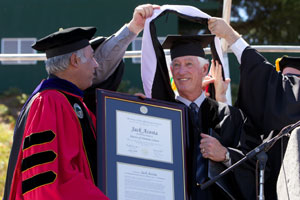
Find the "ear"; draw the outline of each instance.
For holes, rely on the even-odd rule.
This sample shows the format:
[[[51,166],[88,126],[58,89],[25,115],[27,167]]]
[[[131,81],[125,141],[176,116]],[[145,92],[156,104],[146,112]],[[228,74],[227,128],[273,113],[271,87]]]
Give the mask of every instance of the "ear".
[[[75,66],[73,67],[78,67],[79,62],[78,58],[79,59],[75,53],[73,53],[70,58],[70,65]]]
[[[209,64],[205,64],[202,68],[202,72],[204,76],[208,74],[208,72]]]

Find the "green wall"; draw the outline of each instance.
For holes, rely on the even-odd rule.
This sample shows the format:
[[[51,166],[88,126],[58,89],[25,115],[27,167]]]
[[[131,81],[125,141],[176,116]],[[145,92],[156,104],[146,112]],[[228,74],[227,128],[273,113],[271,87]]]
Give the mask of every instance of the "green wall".
[[[194,0],[123,0],[114,1],[92,0],[30,0],[26,1],[22,0],[0,0],[0,39],[5,37],[12,38],[21,38],[34,37],[38,39],[58,30],[60,27],[65,28],[73,26],[94,26],[98,28],[97,35],[108,36],[115,32],[126,23],[131,20],[134,8],[138,5],[145,3],[154,3],[159,5],[168,4],[182,4],[195,6],[201,9],[218,9],[220,5],[214,1],[204,4]],[[42,79],[47,77],[44,67],[44,62],[39,62],[35,65],[4,65],[0,64],[0,93],[11,87],[15,87],[20,88],[23,92],[30,93],[34,88]],[[164,36],[168,34],[174,34],[178,33],[178,18],[174,15],[169,15],[167,20],[165,17],[160,18],[156,24],[158,36]],[[130,80],[131,84],[130,87],[135,87],[142,88],[140,77],[140,66],[132,63],[132,59],[125,59],[126,66],[124,80]],[[128,49],[131,50],[131,45]]]

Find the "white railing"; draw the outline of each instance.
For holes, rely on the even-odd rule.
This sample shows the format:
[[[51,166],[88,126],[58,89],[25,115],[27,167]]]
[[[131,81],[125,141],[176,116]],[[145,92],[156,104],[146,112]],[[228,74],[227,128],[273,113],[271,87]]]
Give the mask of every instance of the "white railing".
[[[252,47],[263,53],[300,53],[300,46],[289,46],[269,45],[253,45]],[[0,61],[41,61],[46,60],[46,55],[41,53],[41,54],[37,53],[39,54],[0,54]],[[125,54],[124,58],[136,58],[141,57],[141,51],[126,51]],[[204,48],[206,54],[210,54],[210,49],[208,48]],[[170,51],[169,50],[165,50],[165,55],[169,55]],[[231,51],[229,48],[228,50],[229,54]]]

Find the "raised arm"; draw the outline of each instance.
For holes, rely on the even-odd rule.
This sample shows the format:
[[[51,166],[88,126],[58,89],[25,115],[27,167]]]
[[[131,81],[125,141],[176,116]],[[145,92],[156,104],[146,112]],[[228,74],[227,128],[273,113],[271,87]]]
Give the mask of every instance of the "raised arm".
[[[159,5],[144,4],[146,5],[141,5],[135,8],[132,19],[129,23],[125,25],[117,32],[110,37],[99,46],[95,51],[95,57],[99,65],[96,71],[96,75],[94,81],[93,80],[94,85],[102,82],[108,78],[116,69],[124,55],[126,50],[129,45],[143,29],[146,18],[152,16],[153,10],[159,8]]]
[[[226,40],[230,46],[241,37],[229,24],[225,22],[225,20],[221,18],[217,18],[213,17],[214,18],[209,19],[208,23],[208,27],[212,34],[214,34],[217,36]]]

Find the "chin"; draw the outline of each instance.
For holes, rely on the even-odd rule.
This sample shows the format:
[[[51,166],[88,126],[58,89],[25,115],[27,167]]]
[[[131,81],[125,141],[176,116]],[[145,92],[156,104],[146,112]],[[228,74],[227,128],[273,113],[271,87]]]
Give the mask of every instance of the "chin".
[[[84,89],[87,89],[92,86],[92,83],[91,83]]]
[[[85,86],[79,89],[84,90],[85,90],[92,86],[92,82],[91,84]]]

